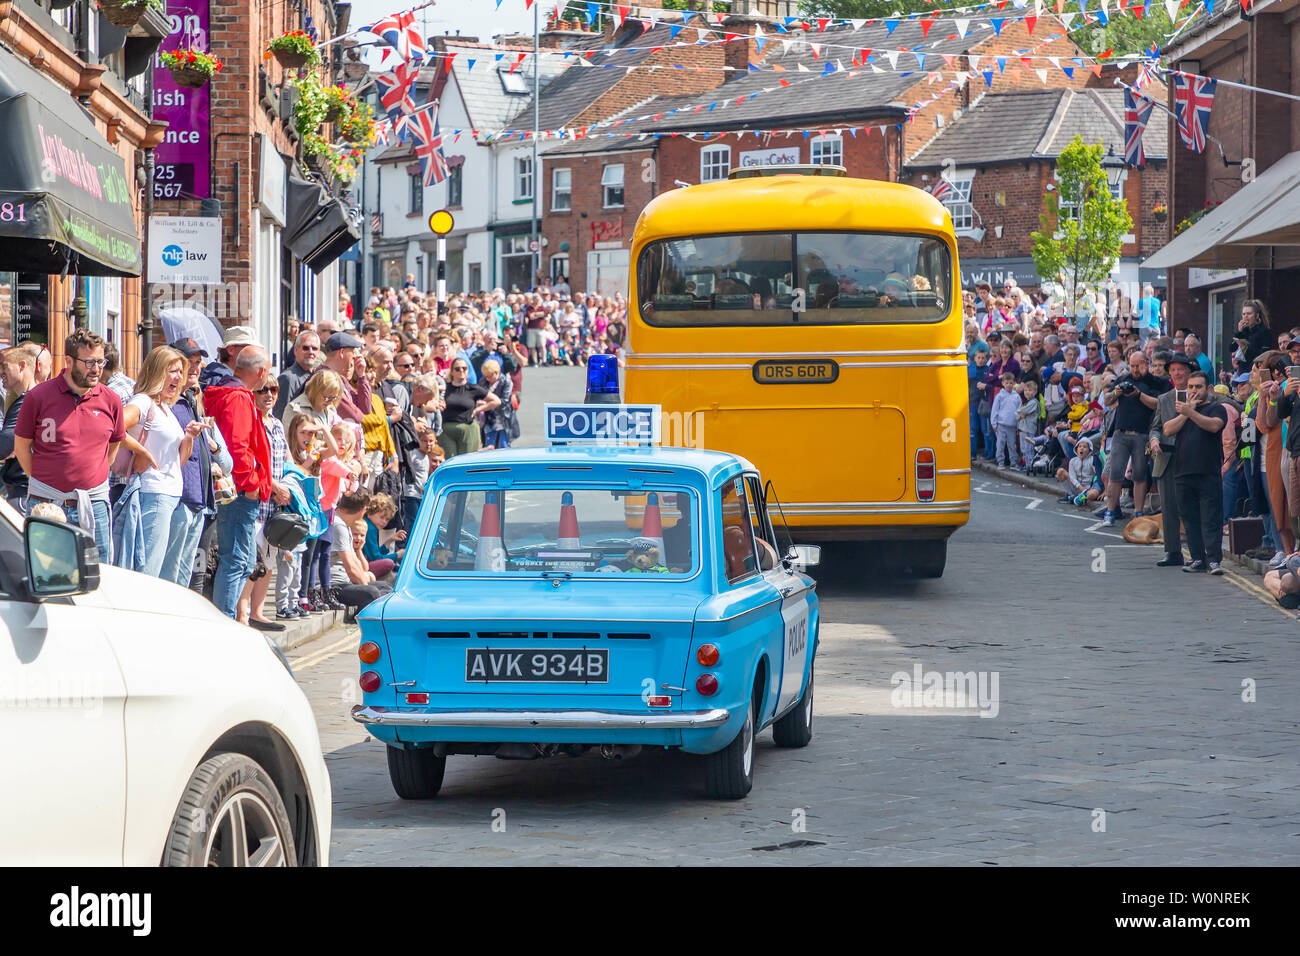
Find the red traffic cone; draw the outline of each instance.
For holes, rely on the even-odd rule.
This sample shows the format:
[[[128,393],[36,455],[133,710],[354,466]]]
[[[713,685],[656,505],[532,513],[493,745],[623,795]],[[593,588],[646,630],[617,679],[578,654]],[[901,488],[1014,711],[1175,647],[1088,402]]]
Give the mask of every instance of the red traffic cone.
[[[475,571],[505,571],[505,551],[502,542],[499,507],[496,492],[488,492],[486,498],[480,523],[478,544],[476,554]]]
[[[562,495],[557,542],[560,549],[580,549],[580,533],[572,493],[566,492]]]
[[[649,493],[644,510],[641,537],[652,540],[659,553],[661,562],[666,562],[665,548],[660,510],[659,497],[657,493]]]

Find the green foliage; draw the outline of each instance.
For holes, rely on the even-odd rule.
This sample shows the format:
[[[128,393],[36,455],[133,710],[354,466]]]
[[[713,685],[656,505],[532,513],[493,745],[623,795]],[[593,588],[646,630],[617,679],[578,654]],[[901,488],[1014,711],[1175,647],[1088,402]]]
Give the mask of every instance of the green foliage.
[[[1084,285],[1093,290],[1105,282],[1121,252],[1123,236],[1133,230],[1133,224],[1125,202],[1112,196],[1101,163],[1103,148],[1101,144],[1086,145],[1078,134],[1058,158],[1056,166],[1059,181],[1056,189],[1045,193],[1044,212],[1040,213],[1041,230],[1032,234],[1032,254],[1038,274],[1048,280],[1058,276],[1072,299]],[[1062,199],[1067,202],[1081,197],[1078,217],[1061,217]]]
[[[1085,53],[1096,54],[1112,48],[1115,56],[1138,53],[1150,48],[1153,42],[1163,45],[1167,36],[1172,33],[1174,28],[1163,6],[1153,2],[1141,21],[1128,14],[1111,16],[1107,25],[1103,28],[1094,23],[1073,30],[1069,36]]]
[[[307,153],[307,141],[309,136],[316,136],[319,128],[324,122],[329,109],[329,95],[318,74],[314,71],[308,71],[300,77],[288,80],[297,89],[297,100],[294,105],[293,116],[295,129],[303,139],[304,153]]]

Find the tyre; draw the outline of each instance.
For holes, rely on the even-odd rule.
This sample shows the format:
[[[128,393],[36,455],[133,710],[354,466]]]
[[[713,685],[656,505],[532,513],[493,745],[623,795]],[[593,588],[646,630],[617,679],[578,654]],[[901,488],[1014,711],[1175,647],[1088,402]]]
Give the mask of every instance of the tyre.
[[[788,748],[804,748],[813,738],[813,707],[814,675],[810,672],[808,682],[802,697],[795,707],[773,725],[773,735],[775,744],[779,747]]]
[[[226,753],[208,758],[194,770],[173,820],[161,862],[166,866],[224,867],[235,866],[254,867],[297,866],[297,858],[290,822],[281,796],[272,778],[259,764],[242,754]]]
[[[744,724],[734,740],[722,750],[706,756],[706,794],[711,799],[737,800],[745,797],[752,788],[753,781],[755,706],[751,696]]]
[[[911,569],[912,576],[916,578],[938,578],[942,576],[946,563],[947,540],[913,542],[907,546],[907,562]]]
[[[390,779],[395,792],[401,799],[412,800],[432,799],[440,792],[445,772],[446,757],[437,755],[432,748],[409,748],[387,746],[387,759]]]

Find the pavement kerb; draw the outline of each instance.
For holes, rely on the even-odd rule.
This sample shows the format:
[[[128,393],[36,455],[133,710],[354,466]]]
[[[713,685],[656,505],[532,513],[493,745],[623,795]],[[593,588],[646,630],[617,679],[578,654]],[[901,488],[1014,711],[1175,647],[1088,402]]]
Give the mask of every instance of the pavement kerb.
[[[1050,479],[1025,475],[1013,469],[1003,468],[984,461],[973,461],[971,465],[974,469],[1035,491],[1058,498],[1063,492],[1063,485]],[[1225,545],[1224,559],[1261,577],[1269,570],[1266,561],[1259,560],[1228,552]]]

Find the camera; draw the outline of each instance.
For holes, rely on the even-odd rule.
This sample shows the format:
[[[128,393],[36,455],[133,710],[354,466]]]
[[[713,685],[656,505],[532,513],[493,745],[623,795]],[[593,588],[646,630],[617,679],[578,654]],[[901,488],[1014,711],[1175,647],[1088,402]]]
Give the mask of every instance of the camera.
[[[1112,387],[1117,391],[1124,394],[1131,394],[1137,391],[1137,386],[1132,374],[1126,374],[1115,380]]]

